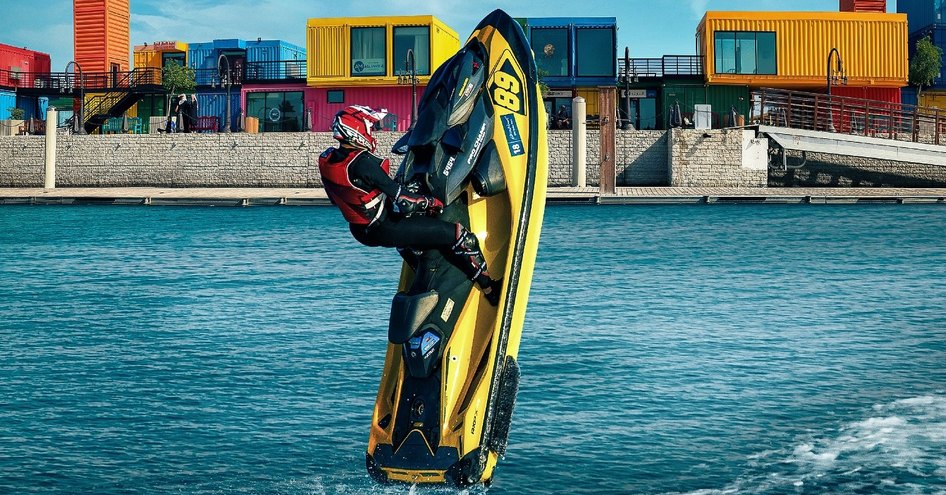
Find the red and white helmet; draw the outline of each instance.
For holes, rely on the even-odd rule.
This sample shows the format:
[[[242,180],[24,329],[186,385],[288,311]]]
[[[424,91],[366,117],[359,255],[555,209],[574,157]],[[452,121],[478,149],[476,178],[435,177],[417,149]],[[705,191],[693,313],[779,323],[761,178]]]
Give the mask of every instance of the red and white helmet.
[[[335,117],[332,125],[333,137],[342,143],[373,152],[376,146],[376,142],[371,133],[372,126],[382,120],[387,114],[386,110],[375,111],[368,106],[352,105],[338,112]]]

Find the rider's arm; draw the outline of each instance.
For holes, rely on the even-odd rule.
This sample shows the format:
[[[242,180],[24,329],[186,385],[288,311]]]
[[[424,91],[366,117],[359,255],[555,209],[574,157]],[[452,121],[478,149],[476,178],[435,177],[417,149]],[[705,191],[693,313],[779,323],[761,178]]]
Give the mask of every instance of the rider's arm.
[[[355,185],[357,179],[372,188],[380,190],[389,197],[393,206],[394,213],[403,216],[409,216],[417,212],[426,212],[432,214],[440,214],[443,209],[443,203],[434,197],[415,194],[402,187],[387,175],[376,157],[370,155],[355,160],[349,168],[350,178]]]
[[[381,162],[373,157],[359,157],[349,166],[349,177],[353,184],[360,185],[359,183],[363,184],[372,189],[377,189],[383,192],[389,197],[393,198],[397,197],[399,189],[399,185],[385,173],[381,166]]]

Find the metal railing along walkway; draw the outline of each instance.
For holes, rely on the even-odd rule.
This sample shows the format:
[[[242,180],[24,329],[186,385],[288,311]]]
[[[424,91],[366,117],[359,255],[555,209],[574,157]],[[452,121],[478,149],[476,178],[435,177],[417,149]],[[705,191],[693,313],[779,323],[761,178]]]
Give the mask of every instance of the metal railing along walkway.
[[[913,105],[807,92],[772,89],[762,89],[753,92],[748,124],[791,128],[931,144],[946,144],[946,111]]]

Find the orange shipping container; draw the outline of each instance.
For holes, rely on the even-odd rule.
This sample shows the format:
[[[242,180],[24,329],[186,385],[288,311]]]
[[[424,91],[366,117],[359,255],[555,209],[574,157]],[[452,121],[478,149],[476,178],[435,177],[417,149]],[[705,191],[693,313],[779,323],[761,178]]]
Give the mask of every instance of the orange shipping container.
[[[129,0],[73,0],[74,6],[74,59],[86,73],[98,72],[129,71],[130,39],[130,9]]]
[[[842,58],[848,86],[902,87],[906,85],[908,73],[907,19],[905,14],[859,12],[707,12],[697,30],[698,49],[703,56],[707,82],[711,84],[730,84],[793,89],[818,89],[827,86],[827,70],[829,53],[835,47]]]

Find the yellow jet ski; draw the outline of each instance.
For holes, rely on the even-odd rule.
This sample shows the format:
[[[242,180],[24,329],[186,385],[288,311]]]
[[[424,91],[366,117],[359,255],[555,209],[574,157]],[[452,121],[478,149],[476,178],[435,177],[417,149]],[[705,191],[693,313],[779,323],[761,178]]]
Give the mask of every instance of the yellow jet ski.
[[[504,457],[520,373],[516,361],[545,207],[548,166],[546,113],[541,98],[532,50],[521,26],[500,9],[483,18],[461,50],[434,72],[420,103],[417,125],[395,145],[395,153],[405,154],[397,178],[415,192],[437,196],[446,205],[440,219],[460,223],[477,236],[491,275],[502,280],[499,304],[492,306],[461,270],[440,250],[417,251],[406,257],[398,292],[392,302],[386,359],[372,419],[366,462],[369,473],[378,481],[465,486],[491,483],[499,457]]]

